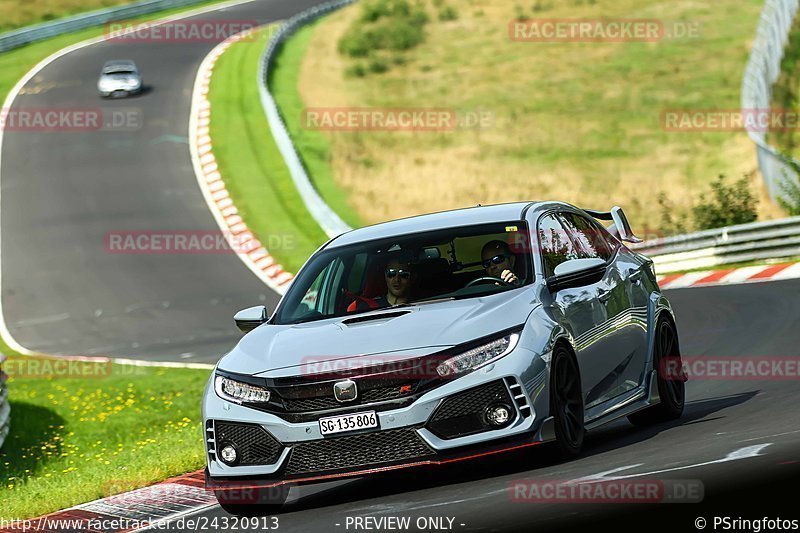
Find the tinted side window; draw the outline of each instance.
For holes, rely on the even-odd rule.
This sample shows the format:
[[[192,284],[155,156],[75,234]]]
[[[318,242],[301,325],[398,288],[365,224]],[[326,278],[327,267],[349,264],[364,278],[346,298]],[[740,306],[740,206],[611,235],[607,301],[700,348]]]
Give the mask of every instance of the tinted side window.
[[[545,277],[551,276],[556,266],[574,257],[575,253],[574,246],[568,237],[558,218],[553,214],[548,214],[540,218],[537,230],[539,238]]]
[[[600,258],[607,261],[613,254],[608,243],[601,234],[599,228],[586,218],[572,213],[562,213],[562,217],[566,229],[571,239],[574,243],[577,256],[576,258]]]
[[[602,225],[595,221],[591,221],[597,232],[598,249],[601,251],[601,257],[606,258],[606,254],[609,259],[615,254],[618,247],[618,242]]]

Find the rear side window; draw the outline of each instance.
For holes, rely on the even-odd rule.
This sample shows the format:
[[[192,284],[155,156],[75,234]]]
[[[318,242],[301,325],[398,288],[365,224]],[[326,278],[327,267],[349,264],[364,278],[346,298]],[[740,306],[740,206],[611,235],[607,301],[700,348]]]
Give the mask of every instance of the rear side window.
[[[575,247],[576,258],[598,258],[608,261],[612,256],[614,252],[599,227],[586,218],[582,216],[572,213],[562,213],[561,216],[566,230]]]
[[[537,229],[545,277],[552,276],[556,266],[570,259],[575,258],[576,252],[574,245],[567,235],[558,217],[554,214],[548,214],[540,217]]]

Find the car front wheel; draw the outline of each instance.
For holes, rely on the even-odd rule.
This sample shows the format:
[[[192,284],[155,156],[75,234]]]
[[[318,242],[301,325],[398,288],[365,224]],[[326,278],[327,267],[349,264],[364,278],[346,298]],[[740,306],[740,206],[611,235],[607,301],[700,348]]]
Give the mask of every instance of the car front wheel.
[[[559,344],[555,347],[551,363],[551,413],[554,418],[554,425],[556,440],[556,447],[559,457],[566,459],[573,458],[579,454],[582,448],[585,433],[584,418],[584,405],[580,375],[576,361],[572,354],[565,346]]]

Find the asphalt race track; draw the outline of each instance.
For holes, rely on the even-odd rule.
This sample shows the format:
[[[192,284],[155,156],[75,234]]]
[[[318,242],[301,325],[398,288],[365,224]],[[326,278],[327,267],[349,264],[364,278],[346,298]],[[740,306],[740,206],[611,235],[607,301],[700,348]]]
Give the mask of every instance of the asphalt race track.
[[[214,362],[241,337],[231,318],[241,308],[263,303],[273,310],[279,298],[232,253],[192,254],[147,254],[107,253],[107,234],[126,231],[189,232],[219,231],[195,179],[187,139],[192,89],[199,64],[216,43],[112,40],[73,51],[48,65],[24,87],[11,109],[132,109],[141,115],[141,128],[130,132],[125,127],[108,131],[5,131],[2,148],[2,198],[0,228],[2,232],[2,303],[7,326],[13,337],[26,348],[50,353],[127,356],[160,360]],[[123,58],[134,59],[143,74],[145,94],[129,99],[101,100],[95,86],[104,61]],[[286,18],[317,3],[311,0],[261,0],[197,16],[197,20],[270,21]]]
[[[796,505],[797,481],[800,477],[800,393],[796,379],[779,381],[691,380],[687,383],[687,404],[682,420],[642,429],[623,420],[588,434],[583,455],[575,461],[560,464],[554,461],[546,448],[533,448],[492,459],[453,466],[364,479],[320,490],[321,486],[294,488],[279,521],[281,531],[356,531],[353,517],[410,517],[413,525],[418,518],[454,517],[452,531],[561,530],[568,526],[580,532],[603,525],[623,531],[696,531],[694,520],[701,515],[710,522],[714,513],[752,519],[767,516],[800,519]],[[800,357],[800,281],[786,281],[666,291],[676,310],[684,357]],[[607,477],[630,476],[641,480],[666,479],[692,486],[699,480],[704,488],[704,503],[645,504],[571,503],[537,503],[511,500],[510,484],[519,479],[566,481],[603,474]],[[227,516],[219,507],[194,516],[208,518]]]
[[[6,132],[2,148],[2,304],[9,331],[26,347],[47,352],[129,356],[159,360],[214,361],[240,337],[230,318],[236,310],[262,301],[273,308],[278,299],[232,254],[113,254],[105,251],[105,234],[116,231],[213,231],[217,228],[197,186],[186,142],[191,90],[198,65],[215,43],[104,42],[70,53],[46,67],[15,101],[15,107],[138,108],[143,114],[143,128],[128,132]],[[687,407],[682,420],[641,430],[623,420],[588,435],[584,455],[569,463],[555,463],[545,447],[465,464],[293,490],[289,505],[279,517],[279,531],[355,531],[348,517],[424,517],[450,517],[453,531],[519,530],[541,531],[571,526],[592,527],[607,519],[623,531],[696,531],[694,518],[717,512],[751,519],[797,512],[796,495],[785,491],[786,480],[800,479],[800,397],[797,380],[691,380],[687,385]],[[684,357],[800,357],[800,280],[667,291],[676,312]],[[510,498],[509,483],[521,479],[571,480],[590,477],[629,476],[703,482],[705,504],[633,505],[516,502]],[[140,65],[148,90],[138,98],[101,102],[94,87],[101,64],[111,58],[132,58]],[[266,21],[284,18],[316,2],[299,0],[263,0],[200,16],[204,18]],[[210,519],[227,515],[217,506],[193,516]]]

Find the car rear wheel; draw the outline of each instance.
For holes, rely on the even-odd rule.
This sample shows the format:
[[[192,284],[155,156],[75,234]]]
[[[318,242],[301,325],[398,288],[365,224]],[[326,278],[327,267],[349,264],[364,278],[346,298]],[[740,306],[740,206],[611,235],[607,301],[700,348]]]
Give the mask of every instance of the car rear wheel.
[[[656,372],[657,386],[660,400],[658,404],[628,416],[630,422],[638,426],[645,425],[677,419],[682,415],[685,401],[685,379],[682,369],[682,362],[680,354],[677,331],[673,323],[669,318],[661,317],[657,323],[654,346],[653,363]]]
[[[585,433],[584,418],[584,406],[580,376],[575,358],[565,346],[558,344],[554,350],[551,365],[551,413],[554,418],[554,425],[556,440],[556,450],[559,456],[565,459],[572,458],[578,455],[582,448]]]

